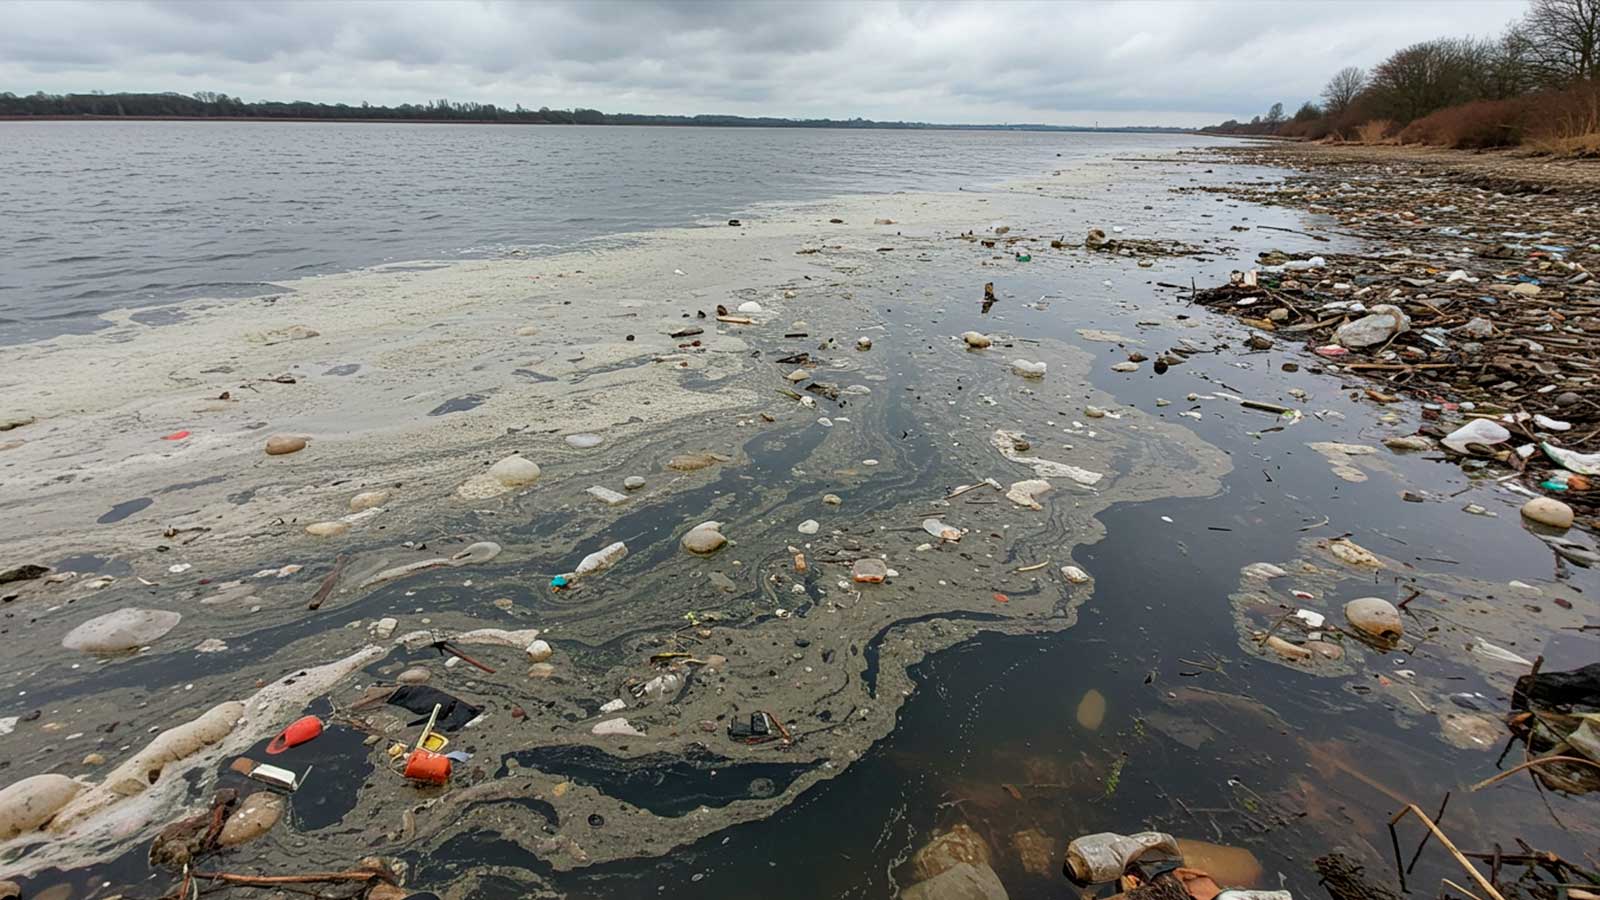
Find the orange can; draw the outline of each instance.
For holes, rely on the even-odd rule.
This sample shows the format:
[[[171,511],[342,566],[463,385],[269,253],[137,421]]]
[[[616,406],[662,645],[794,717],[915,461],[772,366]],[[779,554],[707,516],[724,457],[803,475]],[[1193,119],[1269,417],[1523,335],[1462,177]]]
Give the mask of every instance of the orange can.
[[[429,784],[440,785],[447,783],[451,774],[452,760],[444,755],[422,749],[415,749],[408,755],[404,773],[406,778]]]

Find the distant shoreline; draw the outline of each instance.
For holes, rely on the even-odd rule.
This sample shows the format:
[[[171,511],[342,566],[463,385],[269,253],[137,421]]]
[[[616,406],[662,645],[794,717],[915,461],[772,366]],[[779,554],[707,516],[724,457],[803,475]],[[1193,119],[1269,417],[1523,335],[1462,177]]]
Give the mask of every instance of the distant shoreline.
[[[1139,127],[1118,127],[963,125],[831,124],[811,124],[668,122],[573,123],[424,118],[241,116],[76,115],[0,115],[0,122],[54,121],[90,122],[146,121],[329,124],[418,124],[505,126],[565,127],[580,125],[592,127],[634,127],[813,130],[943,131],[1027,132],[1031,133],[1202,134],[1194,129]]]

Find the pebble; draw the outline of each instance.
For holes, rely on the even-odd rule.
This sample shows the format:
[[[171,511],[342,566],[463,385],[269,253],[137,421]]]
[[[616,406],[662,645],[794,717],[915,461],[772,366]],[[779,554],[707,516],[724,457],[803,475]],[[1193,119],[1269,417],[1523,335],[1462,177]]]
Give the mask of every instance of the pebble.
[[[591,733],[598,736],[633,736],[641,737],[645,735],[632,726],[626,718],[617,718],[599,722],[592,727]]]
[[[386,490],[376,490],[357,494],[349,501],[349,507],[352,512],[358,512],[373,508],[381,507],[390,497],[390,492]]]
[[[628,490],[637,490],[643,488],[646,483],[645,479],[640,476],[630,476],[624,480],[624,487]]]
[[[82,765],[87,766],[98,766],[102,765],[106,762],[106,758],[102,754],[91,752],[84,757],[82,761]]]
[[[603,714],[607,714],[619,711],[628,707],[626,701],[620,698],[616,698],[607,702],[599,707],[599,712]]]
[[[796,369],[786,376],[787,380],[794,384],[805,380],[811,377],[811,373],[803,369]]]
[[[1138,363],[1125,361],[1114,364],[1110,367],[1112,371],[1126,373],[1136,372],[1140,368]]]
[[[863,336],[858,338],[856,344],[857,349],[861,351],[866,351],[871,349],[873,345],[871,338]]]
[[[809,519],[804,521],[797,526],[797,530],[802,534],[811,535],[815,534],[819,531],[820,527],[819,523],[813,519]]]
[[[1046,374],[1047,364],[1043,362],[1036,362],[1018,358],[1011,361],[1011,367],[1014,373],[1024,377],[1033,378],[1041,378]]]
[[[431,673],[429,669],[420,666],[409,668],[403,671],[398,675],[396,680],[402,684],[414,685],[426,683],[431,677]]]
[[[1071,584],[1082,584],[1087,583],[1091,580],[1091,576],[1084,570],[1076,566],[1068,565],[1061,568],[1061,573]]]
[[[393,617],[385,617],[377,621],[374,626],[373,633],[378,639],[383,640],[388,639],[398,627],[398,620]]]
[[[287,435],[273,435],[266,440],[265,451],[268,455],[285,455],[295,453],[307,447],[307,441],[304,437]]]
[[[746,301],[738,306],[737,311],[741,313],[751,314],[756,313],[760,313],[764,311],[762,306],[756,301]]]
[[[700,555],[705,555],[715,552],[727,543],[726,537],[720,533],[720,523],[713,521],[709,521],[696,526],[684,535],[680,542],[685,550]]]
[[[582,449],[589,449],[597,446],[602,442],[602,438],[597,435],[589,433],[581,433],[566,436],[565,440],[567,444],[575,448]]]
[[[825,504],[836,506],[842,504],[842,498],[835,494],[825,494],[822,499]]]
[[[513,487],[531,484],[540,477],[541,471],[537,464],[519,455],[512,455],[501,460],[490,467],[488,474],[504,486]]]
[[[542,663],[549,659],[553,656],[553,649],[549,643],[541,639],[536,639],[527,646],[526,651],[532,662],[537,663]]]
[[[1555,529],[1565,530],[1571,527],[1574,521],[1574,512],[1568,504],[1548,497],[1536,497],[1526,502],[1521,509],[1521,515],[1530,521]]]
[[[305,527],[306,534],[321,537],[330,537],[342,535],[348,532],[352,526],[347,522],[334,520],[314,523]]]
[[[514,601],[510,598],[498,598],[493,601],[493,605],[498,609],[505,611],[511,611],[514,607]]]
[[[536,663],[530,667],[528,677],[536,679],[549,679],[555,672],[555,667],[547,662],[542,663]]]
[[[1085,416],[1091,418],[1103,418],[1106,414],[1105,410],[1093,405],[1089,406],[1086,406],[1084,412]]]
[[[992,339],[981,333],[974,331],[969,331],[962,334],[962,339],[969,348],[978,349],[989,348],[992,344]]]

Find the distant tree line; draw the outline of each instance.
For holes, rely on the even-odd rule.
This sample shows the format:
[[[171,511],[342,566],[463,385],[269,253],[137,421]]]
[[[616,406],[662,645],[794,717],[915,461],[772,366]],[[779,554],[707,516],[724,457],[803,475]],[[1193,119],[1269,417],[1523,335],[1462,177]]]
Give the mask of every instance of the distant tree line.
[[[247,101],[220,93],[203,91],[192,94],[164,93],[118,93],[48,94],[41,91],[27,96],[0,91],[0,117],[123,117],[413,121],[541,124],[852,128],[1065,131],[1180,131],[1185,129],[1135,126],[1103,129],[1035,124],[995,125],[945,125],[917,122],[889,122],[864,119],[800,119],[714,115],[679,116],[606,113],[592,109],[532,109],[438,99],[428,103],[387,106],[316,103],[305,101]]]
[[[1399,49],[1369,72],[1346,66],[1329,80],[1318,101],[1308,100],[1290,117],[1280,102],[1248,122],[1230,120],[1202,130],[1215,133],[1317,138],[1414,141],[1468,147],[1511,146],[1552,131],[1600,148],[1600,0],[1531,0],[1527,12],[1498,38],[1439,38]]]

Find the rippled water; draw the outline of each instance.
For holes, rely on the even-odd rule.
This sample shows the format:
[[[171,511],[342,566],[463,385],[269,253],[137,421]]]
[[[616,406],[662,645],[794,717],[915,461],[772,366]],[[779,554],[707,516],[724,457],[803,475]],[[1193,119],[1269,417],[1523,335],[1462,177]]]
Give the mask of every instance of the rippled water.
[[[725,219],[752,204],[842,194],[965,187],[1033,173],[1094,153],[1125,149],[1131,153],[1195,143],[1195,137],[1148,135],[613,127],[161,122],[0,122],[0,208],[6,211],[6,248],[0,259],[0,343],[97,328],[96,314],[112,309],[158,305],[181,298],[249,295],[266,282],[393,261],[496,255],[515,249],[547,250],[618,232]]]

